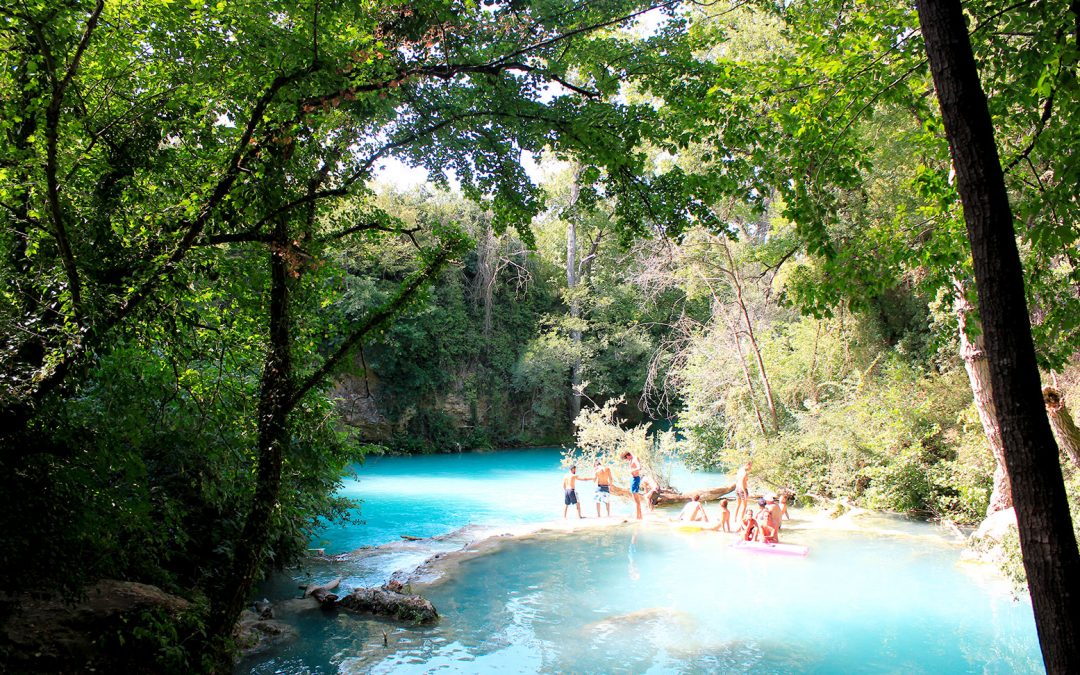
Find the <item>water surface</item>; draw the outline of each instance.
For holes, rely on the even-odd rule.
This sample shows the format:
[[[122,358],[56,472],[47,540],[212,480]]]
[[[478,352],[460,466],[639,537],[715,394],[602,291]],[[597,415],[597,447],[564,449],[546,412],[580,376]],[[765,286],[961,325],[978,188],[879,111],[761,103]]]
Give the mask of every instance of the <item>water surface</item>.
[[[502,542],[494,553],[470,556],[449,578],[423,590],[444,616],[436,627],[412,628],[343,613],[285,617],[301,626],[302,640],[275,653],[243,664],[240,672],[269,673],[585,672],[676,673],[1035,673],[1043,670],[1029,602],[1013,600],[1004,584],[983,569],[959,562],[961,546],[933,526],[880,516],[832,521],[796,511],[796,520],[785,525],[784,539],[812,547],[807,559],[762,555],[730,549],[734,535],[677,531],[661,523],[623,524],[573,533],[551,533]],[[318,580],[343,574],[346,586],[382,583],[394,569],[411,569],[433,552],[460,549],[468,540],[511,523],[539,522],[563,516],[558,452],[547,450],[413,458],[379,458],[365,466],[351,489],[364,498],[364,525],[327,532],[323,538],[329,552],[379,545],[310,569]],[[683,489],[722,482],[722,477],[676,477]],[[293,593],[299,572],[279,585],[281,594]],[[421,542],[400,542],[402,533],[437,538]],[[631,505],[616,502],[612,511],[626,515]]]

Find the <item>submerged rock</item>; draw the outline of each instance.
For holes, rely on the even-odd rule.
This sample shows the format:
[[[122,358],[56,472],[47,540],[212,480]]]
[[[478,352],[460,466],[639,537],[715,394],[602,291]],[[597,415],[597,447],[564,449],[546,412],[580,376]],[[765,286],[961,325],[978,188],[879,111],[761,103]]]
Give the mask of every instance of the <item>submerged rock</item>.
[[[385,588],[358,588],[348,595],[337,599],[335,606],[356,612],[364,612],[382,616],[389,616],[398,620],[424,624],[434,623],[438,618],[438,613],[430,601],[418,595],[399,593],[384,587]]]
[[[300,635],[296,627],[282,621],[262,618],[254,612],[246,610],[242,613],[235,632],[235,636],[244,656],[249,656],[263,652],[275,646],[294,641]]]

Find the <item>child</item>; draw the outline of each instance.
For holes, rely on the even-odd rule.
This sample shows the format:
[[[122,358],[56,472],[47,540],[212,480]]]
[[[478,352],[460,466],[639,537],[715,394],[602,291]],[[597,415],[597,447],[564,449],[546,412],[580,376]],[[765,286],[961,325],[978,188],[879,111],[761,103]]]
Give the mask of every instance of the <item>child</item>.
[[[720,507],[721,511],[720,518],[720,527],[726,532],[731,532],[730,519],[730,513],[728,509],[728,500],[724,498],[720,500]]]
[[[741,531],[743,534],[743,541],[755,541],[758,537],[758,524],[754,516],[753,510],[748,508],[746,512],[746,516],[743,520],[743,528]]]
[[[758,511],[762,519],[758,523],[758,532],[760,536],[760,540],[766,543],[778,544],[778,529],[771,524],[769,516],[769,512],[765,510]]]
[[[785,492],[780,495],[780,510],[781,520],[785,517],[790,520],[791,518],[788,512],[787,507],[788,494]]]

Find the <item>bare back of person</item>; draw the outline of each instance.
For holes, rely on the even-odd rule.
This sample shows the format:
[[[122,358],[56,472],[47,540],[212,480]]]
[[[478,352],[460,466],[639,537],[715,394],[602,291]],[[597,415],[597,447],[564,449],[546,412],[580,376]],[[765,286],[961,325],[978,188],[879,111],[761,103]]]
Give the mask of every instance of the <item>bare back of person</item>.
[[[740,522],[740,520],[747,510],[749,497],[748,486],[749,475],[752,468],[752,462],[748,461],[740,467],[736,474],[735,489],[737,501],[734,516],[736,522]]]

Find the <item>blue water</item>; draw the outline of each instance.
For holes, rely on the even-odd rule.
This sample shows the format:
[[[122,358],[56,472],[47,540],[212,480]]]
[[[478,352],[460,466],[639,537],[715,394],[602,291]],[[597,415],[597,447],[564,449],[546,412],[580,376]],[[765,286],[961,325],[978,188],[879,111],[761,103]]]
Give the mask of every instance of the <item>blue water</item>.
[[[374,456],[354,468],[355,476],[346,482],[339,494],[363,501],[354,518],[356,524],[327,528],[313,544],[330,555],[400,540],[401,535],[431,537],[446,534],[468,525],[487,526],[544,522],[563,515],[562,479],[565,472],[560,466],[560,450],[554,448],[401,457]],[[692,473],[675,467],[672,474],[672,484],[684,490],[722,484],[725,476],[706,473]],[[584,482],[579,485],[585,515],[596,515],[592,500],[593,483]],[[630,513],[629,506],[620,505],[613,513]],[[590,468],[579,471],[579,475],[592,476]]]
[[[783,531],[785,540],[811,547],[806,559],[734,551],[730,534],[680,531],[663,522],[623,523],[620,518],[608,527],[500,540],[494,552],[473,555],[435,584],[420,589],[443,614],[435,627],[408,627],[347,613],[292,612],[283,604],[278,616],[300,627],[300,641],[242,664],[239,673],[583,672],[588,673],[1035,673],[1043,670],[1029,601],[1013,599],[1005,584],[984,568],[960,562],[961,545],[931,525],[878,516],[832,520],[796,509]],[[380,583],[395,569],[411,569],[433,552],[458,549],[480,530],[460,527],[474,522],[495,529],[504,524],[562,519],[561,484],[556,450],[410,458],[379,458],[366,464],[348,490],[365,498],[362,513],[368,524],[325,533],[330,551],[379,546],[313,565],[309,572],[316,581],[343,575],[344,586]],[[677,475],[674,483],[683,489],[723,483],[722,477]],[[295,593],[299,572],[277,586],[284,595]],[[400,542],[402,533],[438,538],[422,542]],[[632,507],[616,500],[612,511],[625,517]]]

